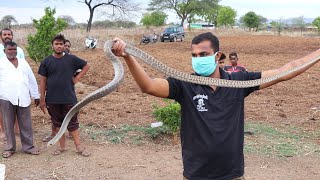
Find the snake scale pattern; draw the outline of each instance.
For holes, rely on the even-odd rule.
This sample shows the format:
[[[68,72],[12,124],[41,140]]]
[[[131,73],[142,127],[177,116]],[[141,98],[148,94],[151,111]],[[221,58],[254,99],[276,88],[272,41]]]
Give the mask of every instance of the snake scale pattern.
[[[245,81],[237,81],[197,76],[196,76],[181,72],[166,65],[160,62],[160,61],[141,50],[130,45],[127,45],[125,49],[126,52],[140,59],[147,64],[168,76],[172,77],[176,79],[197,84],[206,85],[213,85],[223,87],[240,88],[244,88],[253,87],[273,81],[277,79],[285,76],[295,71],[297,71],[307,66],[316,62],[320,57],[317,57],[300,66],[294,68],[279,74],[265,78],[253,80]],[[122,64],[118,58],[112,53],[111,48],[115,41],[107,41],[104,46],[104,50],[108,58],[111,62],[113,66],[115,72],[115,76],[113,80],[109,83],[101,88],[91,93],[85,97],[74,106],[67,114],[65,118],[59,131],[53,139],[48,142],[48,146],[52,145],[58,142],[67,129],[67,126],[74,114],[78,112],[84,106],[92,101],[100,98],[112,92],[116,88],[120,85],[124,78],[124,69]]]

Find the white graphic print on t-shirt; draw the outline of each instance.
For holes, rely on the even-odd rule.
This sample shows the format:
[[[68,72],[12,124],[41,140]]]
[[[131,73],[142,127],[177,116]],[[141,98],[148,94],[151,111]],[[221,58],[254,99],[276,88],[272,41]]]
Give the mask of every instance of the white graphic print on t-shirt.
[[[204,101],[205,99],[208,100],[208,96],[203,94],[201,95],[202,94],[197,94],[197,95],[193,97],[193,101],[194,99],[197,103],[197,110],[200,112],[204,112],[209,110],[207,109],[206,109]]]

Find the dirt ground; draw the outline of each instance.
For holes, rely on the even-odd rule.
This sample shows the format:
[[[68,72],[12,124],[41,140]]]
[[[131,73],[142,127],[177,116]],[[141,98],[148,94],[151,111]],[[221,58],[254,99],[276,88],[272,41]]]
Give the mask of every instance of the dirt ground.
[[[179,144],[167,143],[156,143],[150,140],[141,145],[126,143],[115,144],[105,141],[92,141],[86,132],[91,127],[110,129],[126,125],[146,126],[153,122],[152,111],[152,106],[164,104],[163,100],[141,93],[125,65],[125,81],[117,90],[106,97],[91,103],[81,110],[80,115],[82,138],[92,155],[87,158],[76,155],[72,141],[68,140],[68,151],[58,156],[52,156],[55,147],[48,148],[41,140],[50,130],[49,116],[42,113],[39,109],[33,108],[33,115],[35,144],[42,150],[42,154],[38,156],[27,155],[19,151],[13,156],[8,159],[1,159],[0,163],[6,164],[6,179],[156,179],[182,179],[182,170],[181,149]],[[314,119],[310,118],[315,108],[320,107],[320,76],[319,72],[320,64],[318,63],[303,74],[289,81],[278,84],[270,88],[256,92],[246,99],[246,121],[268,123],[280,128],[290,125],[301,128],[306,132],[320,132],[320,113],[316,114]],[[320,39],[316,38],[234,35],[224,35],[219,37],[221,50],[227,54],[235,50],[238,54],[240,63],[246,66],[249,71],[260,71],[279,67],[292,60],[304,56],[320,47]],[[320,156],[312,153],[288,157],[269,156],[245,153],[245,175],[246,179],[320,179]],[[96,89],[103,86],[112,80],[114,72],[111,65],[105,57],[102,49],[73,52],[78,56],[88,61],[91,67],[88,73],[77,86],[77,91],[79,99]],[[184,72],[191,72],[190,37],[183,42],[166,42],[137,46],[168,65]],[[151,77],[164,77],[164,75],[146,65],[143,65]],[[320,135],[312,140],[320,146]],[[38,68],[33,64],[34,72]]]

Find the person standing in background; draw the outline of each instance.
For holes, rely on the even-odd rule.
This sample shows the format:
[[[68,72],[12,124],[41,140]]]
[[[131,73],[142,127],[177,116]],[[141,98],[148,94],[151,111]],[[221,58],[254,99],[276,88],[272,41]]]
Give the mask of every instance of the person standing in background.
[[[35,105],[38,106],[40,102],[37,82],[31,68],[27,62],[23,59],[17,58],[17,44],[11,41],[7,41],[4,45],[6,57],[0,59],[0,104],[4,128],[5,129],[6,145],[5,151],[1,154],[5,158],[9,158],[15,153],[16,149],[16,142],[14,130],[14,123],[17,116],[17,121],[20,127],[20,134],[22,149],[25,153],[36,155],[40,154],[40,151],[34,147],[33,142],[33,135],[30,106],[31,102],[31,97],[35,99]]]
[[[52,125],[51,134],[45,137],[42,141],[44,142],[48,142],[55,136],[57,131],[56,132],[54,125],[53,127],[53,123]],[[71,46],[71,42],[67,39],[65,39],[64,46],[64,53],[69,54],[71,54],[70,50]],[[78,69],[75,74],[75,76],[82,70],[80,69]],[[68,138],[71,139],[72,137],[72,136],[70,132],[69,131]]]
[[[231,65],[226,65],[224,68],[224,70],[228,72],[228,73],[237,72],[243,71],[247,71],[245,67],[239,64],[238,63],[238,57],[236,52],[233,52],[229,54],[229,58]]]
[[[222,52],[220,59],[218,61],[219,67],[223,69],[224,69],[225,65],[225,63],[226,55],[223,53]]]
[[[1,42],[0,45],[0,59],[2,58],[6,58],[6,55],[4,51],[4,45],[5,43],[13,40],[13,34],[12,30],[8,28],[5,28],[0,31]],[[5,137],[5,131],[3,127],[3,122],[1,114],[1,111],[0,114],[0,127],[1,133],[0,137],[3,138]],[[23,50],[19,47],[17,47],[17,58],[24,59],[25,59],[25,56]],[[17,121],[15,121],[15,133],[18,134],[19,132],[19,127]]]
[[[64,50],[65,39],[63,35],[59,34],[52,39],[52,46],[54,53],[43,60],[39,68],[38,74],[40,74],[40,107],[43,112],[46,113],[45,107],[47,109],[51,118],[53,129],[56,134],[60,128],[65,117],[68,111],[77,103],[77,99],[74,85],[86,74],[89,69],[87,62],[76,56],[65,53]],[[72,118],[67,128],[71,134],[78,154],[85,157],[91,156],[80,143],[79,124],[77,116],[77,112]],[[66,150],[65,135],[60,138],[58,148],[51,154],[58,155]],[[83,69],[78,75],[74,76],[77,69]]]

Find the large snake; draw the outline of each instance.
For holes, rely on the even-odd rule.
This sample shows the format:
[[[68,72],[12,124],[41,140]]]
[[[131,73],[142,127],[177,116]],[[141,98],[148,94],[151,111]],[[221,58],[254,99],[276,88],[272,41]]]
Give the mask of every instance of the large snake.
[[[299,70],[309,65],[314,63],[320,59],[320,56],[318,56],[313,59],[302,65],[276,75],[265,78],[253,80],[243,81],[238,81],[221,79],[206,77],[196,76],[181,72],[166,65],[162,63],[158,60],[141,50],[130,45],[127,45],[125,49],[126,52],[140,59],[147,64],[161,72],[167,75],[176,79],[197,84],[206,85],[213,85],[223,87],[240,88],[244,88],[253,87],[273,81],[277,79],[285,76],[291,73]],[[84,106],[92,101],[100,98],[107,95],[120,85],[124,78],[124,69],[122,64],[118,58],[112,53],[111,49],[115,41],[107,41],[104,46],[104,50],[107,56],[111,62],[113,66],[115,72],[115,76],[113,80],[109,83],[101,88],[91,93],[85,97],[74,106],[66,115],[59,131],[53,139],[48,142],[48,146],[57,143],[62,136],[65,132],[70,121],[74,114],[78,112]]]

